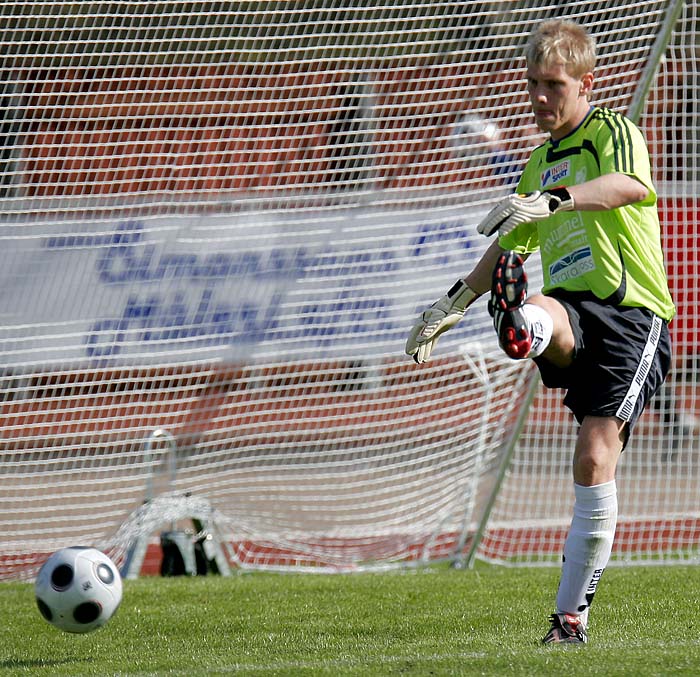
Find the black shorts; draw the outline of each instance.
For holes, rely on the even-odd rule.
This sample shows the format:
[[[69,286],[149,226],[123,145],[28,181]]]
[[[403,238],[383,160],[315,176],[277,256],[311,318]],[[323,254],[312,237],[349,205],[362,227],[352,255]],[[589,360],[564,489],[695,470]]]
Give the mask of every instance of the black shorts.
[[[564,402],[580,424],[586,416],[614,416],[628,423],[628,432],[639,417],[649,401],[660,388],[669,370],[671,362],[671,344],[667,323],[646,308],[605,305],[588,293],[570,293],[556,290],[547,295],[561,302],[568,314],[576,345],[573,362],[568,368],[557,368],[541,356],[535,359],[545,387],[567,389]]]

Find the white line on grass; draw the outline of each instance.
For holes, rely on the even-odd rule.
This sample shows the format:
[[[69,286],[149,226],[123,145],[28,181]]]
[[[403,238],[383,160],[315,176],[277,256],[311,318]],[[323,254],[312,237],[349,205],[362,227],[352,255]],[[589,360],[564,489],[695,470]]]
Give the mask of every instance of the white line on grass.
[[[366,659],[358,658],[351,658],[310,661],[284,661],[265,663],[236,663],[230,666],[207,666],[206,675],[235,673],[240,672],[247,673],[252,671],[259,672],[275,672],[306,669],[311,670],[333,669],[379,665],[440,661],[454,659],[467,659],[484,658],[488,654],[484,652],[455,652],[457,653],[433,654],[423,655],[419,654],[382,656],[373,656]],[[192,669],[180,671],[168,671],[168,676],[179,675],[185,675],[192,676]],[[155,677],[156,673],[127,673],[133,677]]]

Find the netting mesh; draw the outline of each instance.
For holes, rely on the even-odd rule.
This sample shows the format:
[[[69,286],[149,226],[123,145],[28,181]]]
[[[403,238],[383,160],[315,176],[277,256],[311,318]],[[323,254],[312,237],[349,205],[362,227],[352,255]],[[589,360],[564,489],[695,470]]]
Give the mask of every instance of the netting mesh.
[[[697,287],[684,256],[696,239],[696,120],[694,111],[695,3],[686,4],[647,100],[643,84],[674,2],[573,3],[477,2],[356,3],[341,9],[328,2],[3,2],[0,176],[0,318],[0,469],[3,542],[0,577],[31,576],[47,553],[65,544],[97,544],[122,560],[132,538],[122,528],[144,502],[187,493],[210,502],[229,541],[232,562],[249,567],[304,565],[342,569],[441,559],[468,550],[497,479],[535,372],[500,355],[482,302],[443,340],[433,361],[419,368],[403,356],[403,343],[415,315],[471,267],[486,245],[473,227],[493,201],[512,188],[531,148],[542,140],[529,116],[521,49],[535,21],[562,13],[588,25],[600,44],[595,101],[621,111],[644,100],[642,124],[654,156],[671,278],[681,314],[674,327],[679,362],[665,394],[643,420],[621,467],[621,557],[648,560],[691,556],[694,542],[694,336]],[[502,561],[549,562],[559,547],[570,507],[568,470],[575,431],[556,394],[539,391],[477,556]],[[151,444],[155,429],[167,430],[175,445]]]

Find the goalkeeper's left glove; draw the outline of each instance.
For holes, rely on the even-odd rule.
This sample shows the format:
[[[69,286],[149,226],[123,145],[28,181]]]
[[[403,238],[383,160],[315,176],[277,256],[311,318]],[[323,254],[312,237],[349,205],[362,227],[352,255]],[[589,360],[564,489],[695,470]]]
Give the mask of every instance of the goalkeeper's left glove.
[[[537,191],[524,194],[512,194],[500,201],[487,215],[477,227],[478,232],[484,235],[489,236],[496,232],[502,237],[521,224],[543,220],[560,211],[569,211],[574,209],[574,201],[566,188],[560,187],[541,192]]]
[[[407,340],[405,352],[412,357],[416,363],[420,364],[427,361],[436,345],[440,336],[462,319],[466,310],[479,295],[460,278],[447,293],[421,314],[418,321],[412,329]]]

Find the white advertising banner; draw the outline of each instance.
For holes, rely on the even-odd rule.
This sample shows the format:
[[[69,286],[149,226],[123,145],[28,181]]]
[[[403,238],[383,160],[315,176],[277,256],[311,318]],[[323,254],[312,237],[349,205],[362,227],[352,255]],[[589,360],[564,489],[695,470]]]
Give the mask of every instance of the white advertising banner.
[[[253,359],[333,357],[399,353],[416,313],[445,292],[458,276],[468,271],[489,242],[474,229],[481,213],[465,214],[463,209],[441,209],[439,213],[389,212],[370,207],[309,213],[259,212],[249,215],[215,215],[147,218],[125,222],[60,221],[49,224],[16,223],[2,226],[0,319],[3,325],[0,354],[5,365],[63,363],[87,365],[172,363],[193,360],[249,361]],[[484,332],[488,324],[481,309],[450,340]]]

